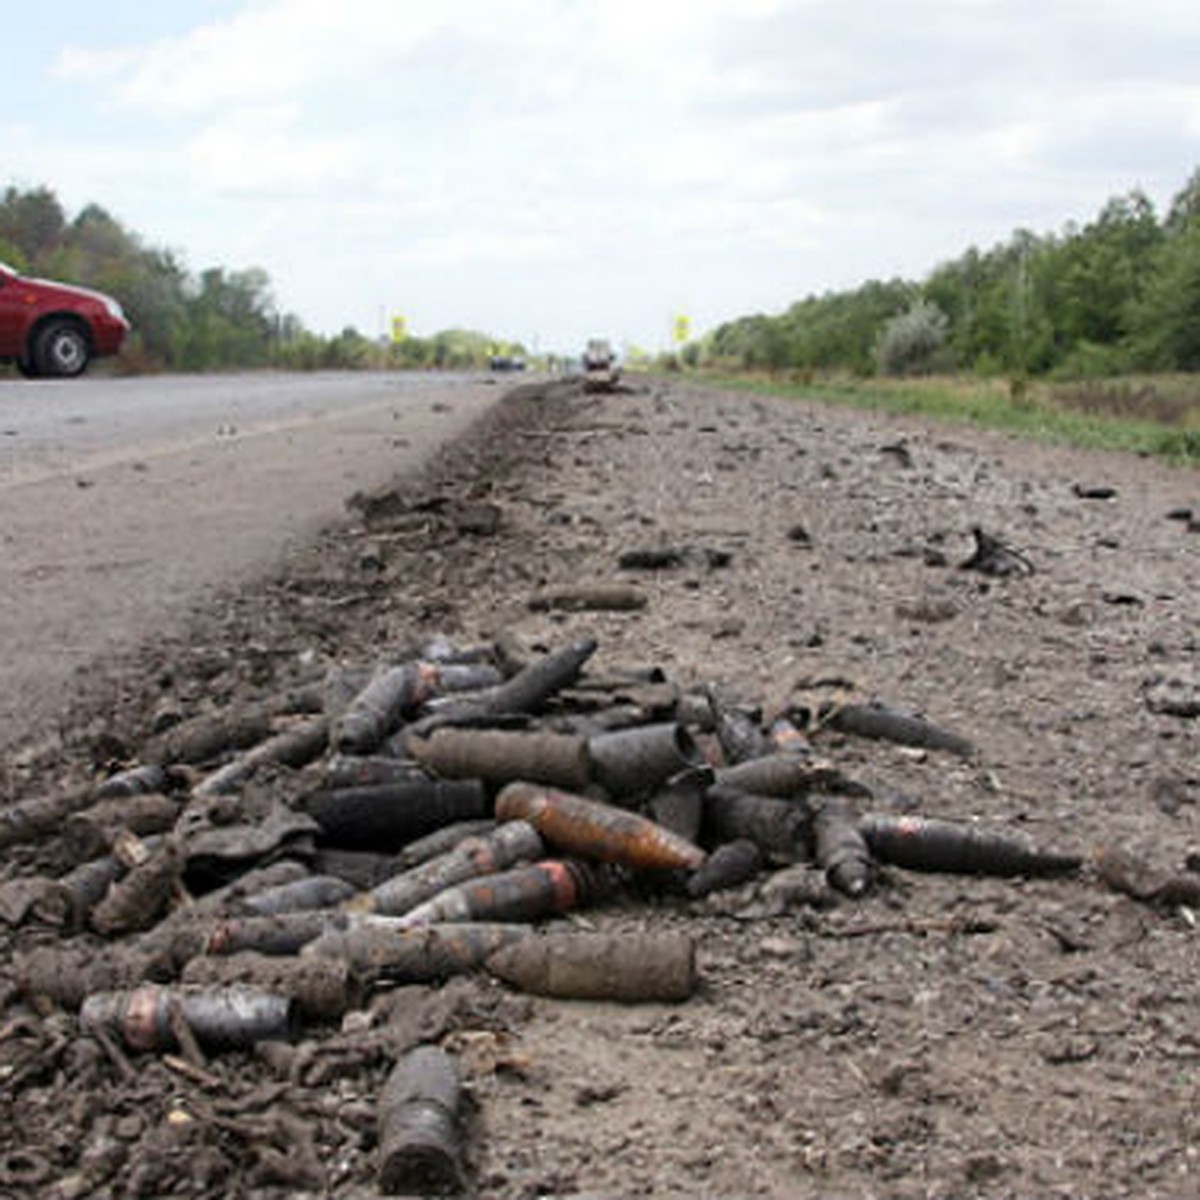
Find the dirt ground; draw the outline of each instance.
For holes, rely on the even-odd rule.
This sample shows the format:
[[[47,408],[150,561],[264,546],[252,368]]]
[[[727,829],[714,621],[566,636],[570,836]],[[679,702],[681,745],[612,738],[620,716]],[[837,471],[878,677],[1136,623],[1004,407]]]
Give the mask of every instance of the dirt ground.
[[[20,955],[65,936],[29,918],[0,928],[0,1195],[55,1197],[376,1195],[377,1094],[397,1051],[430,1039],[459,1053],[468,1088],[467,1155],[472,1194],[500,1198],[547,1196],[1176,1197],[1200,1194],[1196,917],[1186,904],[1154,904],[1106,886],[1093,863],[1101,848],[1129,850],[1174,873],[1200,844],[1199,532],[1182,510],[1200,507],[1198,475],[1144,459],[1044,448],[952,427],[649,380],[618,396],[589,396],[566,384],[518,389],[418,479],[352,509],[352,520],[291,553],[278,574],[230,593],[176,631],[92,672],[56,734],[10,754],[1,783],[8,801],[67,792],[148,755],[154,729],[170,719],[276,698],[343,665],[379,663],[439,633],[466,645],[512,636],[528,647],[556,648],[587,635],[600,643],[589,673],[655,665],[686,689],[709,683],[768,717],[817,680],[835,678],[973,740],[971,759],[819,730],[813,748],[872,793],[860,809],[976,821],[1085,858],[1082,870],[1055,880],[966,876],[882,868],[869,895],[819,906],[781,901],[769,877],[699,900],[640,887],[572,919],[596,930],[679,929],[696,938],[700,987],[685,1004],[621,1005],[522,996],[480,975],[381,992],[337,1025],[310,1025],[288,1053],[221,1055],[189,1069],[155,1054],[115,1058],[80,1033],[75,1015],[31,1006],[18,985]],[[648,599],[640,610],[568,612],[530,608],[531,596],[583,582],[632,584]],[[63,837],[5,849],[0,883],[65,869]],[[965,569],[976,525],[1000,539],[1034,569],[999,578]],[[620,569],[622,553],[662,545],[728,552],[726,566],[694,552],[675,570]],[[120,949],[87,932],[72,939],[101,958]],[[300,786],[283,771],[268,783],[286,798]]]

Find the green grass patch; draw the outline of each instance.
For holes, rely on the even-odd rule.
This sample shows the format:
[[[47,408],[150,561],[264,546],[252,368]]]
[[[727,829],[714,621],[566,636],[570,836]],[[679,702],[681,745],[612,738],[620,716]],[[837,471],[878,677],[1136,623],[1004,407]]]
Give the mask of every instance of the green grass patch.
[[[1167,383],[1106,381],[1107,394],[1088,389],[1081,404],[1061,385],[1034,384],[1014,397],[1006,381],[951,378],[912,380],[862,380],[847,377],[787,380],[759,376],[699,375],[690,378],[726,389],[793,397],[807,401],[926,417],[1080,448],[1137,452],[1186,465],[1200,465],[1200,381],[1193,381],[1190,389],[1172,377],[1169,392]],[[1162,404],[1162,395],[1175,397],[1170,405]]]

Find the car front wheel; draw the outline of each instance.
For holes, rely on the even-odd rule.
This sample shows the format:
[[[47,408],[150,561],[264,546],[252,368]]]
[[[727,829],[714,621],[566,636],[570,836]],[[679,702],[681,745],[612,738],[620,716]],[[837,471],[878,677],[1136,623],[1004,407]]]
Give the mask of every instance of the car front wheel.
[[[90,347],[86,335],[77,325],[62,320],[50,323],[38,333],[35,342],[33,360],[35,368],[40,375],[51,377],[72,377],[81,374],[87,366],[90,355]]]

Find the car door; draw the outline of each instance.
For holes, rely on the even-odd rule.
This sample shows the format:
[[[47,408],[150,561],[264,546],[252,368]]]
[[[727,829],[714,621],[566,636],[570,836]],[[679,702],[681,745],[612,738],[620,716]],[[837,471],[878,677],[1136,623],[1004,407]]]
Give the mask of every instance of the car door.
[[[0,357],[18,357],[22,352],[22,335],[26,318],[25,312],[26,308],[16,276],[0,267]]]

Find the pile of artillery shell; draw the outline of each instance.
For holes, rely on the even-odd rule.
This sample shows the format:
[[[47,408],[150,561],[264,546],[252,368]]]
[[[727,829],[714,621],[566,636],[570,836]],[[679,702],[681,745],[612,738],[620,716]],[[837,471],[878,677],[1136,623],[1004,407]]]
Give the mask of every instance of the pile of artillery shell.
[[[517,666],[498,647],[462,653],[438,642],[435,655],[344,672],[323,689],[325,712],[274,711],[269,703],[193,717],[145,742],[144,762],[89,788],[11,805],[0,817],[0,847],[60,833],[68,870],[10,882],[0,901],[0,920],[40,922],[65,938],[17,962],[20,985],[32,1002],[78,1010],[83,1028],[141,1053],[194,1044],[216,1052],[294,1036],[300,1024],[330,1027],[381,988],[438,983],[469,971],[532,994],[563,999],[683,1003],[699,984],[694,937],[684,928],[654,929],[652,907],[635,932],[570,932],[562,915],[593,905],[630,905],[655,892],[678,908],[720,890],[761,883],[760,896],[815,904],[865,896],[885,869],[1050,877],[1078,869],[1082,858],[976,825],[872,812],[872,791],[817,754],[824,729],[958,755],[974,754],[974,743],[925,721],[878,706],[851,706],[773,721],[710,686],[688,693],[653,668],[586,674],[596,643],[586,639]],[[398,1065],[380,1103],[380,1182],[385,1191],[465,1187],[454,1062],[426,1047]],[[1164,903],[1182,890],[1170,881],[1140,891]]]

